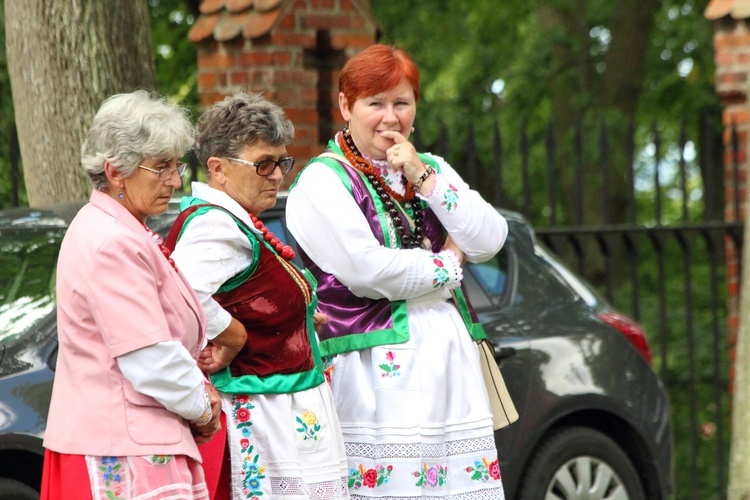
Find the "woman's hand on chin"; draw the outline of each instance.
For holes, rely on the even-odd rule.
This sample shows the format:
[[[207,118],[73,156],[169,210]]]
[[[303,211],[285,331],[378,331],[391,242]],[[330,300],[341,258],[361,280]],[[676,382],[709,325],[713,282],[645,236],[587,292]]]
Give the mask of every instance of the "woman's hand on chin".
[[[399,131],[384,131],[380,133],[382,137],[394,140],[394,145],[386,150],[386,159],[394,168],[402,170],[407,179],[414,184],[423,173],[424,168],[415,148]]]

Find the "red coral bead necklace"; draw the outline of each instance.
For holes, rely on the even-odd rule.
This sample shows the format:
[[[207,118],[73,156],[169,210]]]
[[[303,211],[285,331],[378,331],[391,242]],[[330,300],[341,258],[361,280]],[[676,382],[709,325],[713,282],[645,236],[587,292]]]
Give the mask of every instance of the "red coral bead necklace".
[[[262,233],[263,237],[276,251],[280,256],[287,260],[291,260],[295,258],[295,253],[291,246],[284,243],[279,239],[267,228],[263,222],[258,219],[254,214],[248,213],[255,227]]]

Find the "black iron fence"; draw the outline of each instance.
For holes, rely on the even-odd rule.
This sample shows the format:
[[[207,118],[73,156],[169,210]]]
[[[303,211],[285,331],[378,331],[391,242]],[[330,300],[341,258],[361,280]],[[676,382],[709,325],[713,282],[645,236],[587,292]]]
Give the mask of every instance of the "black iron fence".
[[[613,137],[604,120],[593,130],[595,147],[584,150],[586,130],[579,123],[564,146],[568,151],[562,156],[551,124],[542,142],[530,140],[524,127],[518,132],[517,151],[508,151],[497,127],[493,130],[492,151],[483,158],[476,148],[471,123],[467,128],[466,149],[458,159],[450,157],[446,134],[428,146],[415,139],[421,148],[443,155],[470,183],[499,206],[519,211],[534,224],[538,238],[577,272],[589,279],[614,306],[645,326],[654,355],[654,365],[669,391],[673,417],[677,498],[721,498],[725,495],[729,444],[730,315],[736,313],[743,228],[739,203],[739,169],[736,162],[730,176],[729,207],[724,221],[725,180],[720,131],[709,115],[702,117],[691,138],[684,121],[668,141],[661,138],[657,126],[652,127],[649,140],[637,142],[633,126],[626,126],[622,136]],[[564,170],[559,168],[561,157],[570,161]],[[734,143],[732,154],[738,150],[736,133],[732,132]],[[477,178],[493,180],[478,185]],[[620,149],[616,154],[611,146],[616,143]]]

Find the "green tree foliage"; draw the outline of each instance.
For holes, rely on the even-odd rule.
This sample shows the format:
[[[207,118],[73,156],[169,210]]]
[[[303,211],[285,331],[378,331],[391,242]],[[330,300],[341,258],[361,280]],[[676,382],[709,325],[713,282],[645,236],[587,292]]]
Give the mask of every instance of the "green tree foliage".
[[[372,7],[383,29],[383,43],[395,43],[411,53],[422,69],[423,97],[416,123],[421,141],[435,151],[443,129],[449,139],[449,158],[465,158],[467,124],[470,120],[476,133],[482,177],[493,179],[492,129],[497,120],[504,144],[504,183],[511,208],[520,208],[521,189],[519,143],[519,131],[525,126],[530,138],[531,183],[541,192],[532,196],[531,220],[541,224],[549,212],[544,191],[547,182],[545,168],[546,154],[542,147],[549,122],[560,122],[572,113],[562,115],[554,103],[562,99],[588,123],[584,140],[588,162],[595,168],[598,159],[596,131],[601,117],[617,115],[604,105],[608,52],[618,41],[612,39],[616,22],[624,15],[616,9],[643,9],[644,3],[602,0],[504,1],[501,9],[493,1],[455,2],[436,0],[419,2],[372,2]],[[642,149],[650,141],[654,122],[667,144],[677,141],[679,119],[684,116],[694,137],[701,111],[718,106],[712,84],[713,76],[712,25],[701,17],[708,0],[660,1],[644,56],[644,73],[637,90],[636,132]],[[186,36],[197,15],[198,0],[149,0],[152,14],[153,47],[159,90],[193,109],[194,115],[198,113],[196,48]],[[8,137],[13,115],[10,99],[0,102],[0,193],[9,193]],[[557,128],[558,168],[564,172],[570,163],[570,132]],[[0,85],[9,89],[3,42],[0,48]],[[648,156],[636,164],[648,178]],[[577,57],[560,61],[561,46]],[[492,199],[491,182],[487,182],[485,195]],[[11,198],[2,195],[0,206],[7,206]],[[612,126],[619,133],[623,128],[614,118]]]
[[[154,58],[156,63],[158,89],[164,94],[170,96],[183,105],[191,108],[196,116],[199,109],[199,101],[197,89],[197,48],[187,37],[188,32],[198,15],[198,0],[191,1],[183,0],[150,0]]]
[[[435,151],[444,125],[450,142],[449,157],[462,170],[468,122],[473,122],[484,178],[493,179],[492,127],[497,120],[504,144],[504,180],[512,200],[520,200],[520,132],[525,126],[531,147],[530,158],[533,207],[528,215],[535,223],[546,223],[546,153],[543,147],[549,122],[555,126],[558,173],[563,176],[570,170],[572,141],[570,127],[576,118],[584,125],[584,168],[597,175],[588,176],[595,191],[599,186],[597,181],[600,158],[597,143],[601,120],[605,117],[612,137],[612,163],[620,186],[624,179],[626,160],[619,149],[628,121],[633,120],[641,161],[635,162],[641,176],[648,175],[649,146],[654,123],[667,149],[675,147],[681,118],[685,118],[689,137],[697,138],[700,116],[706,109],[718,110],[718,101],[713,88],[714,71],[711,23],[702,18],[707,0],[644,2],[597,0],[534,1],[480,2],[372,2],[384,34],[381,42],[394,43],[409,52],[420,66],[424,92],[416,122],[422,142]],[[644,36],[646,41],[640,53],[628,45],[634,35],[619,27],[630,17],[630,25],[651,27]],[[616,48],[624,46],[622,59],[641,58],[644,66],[636,82],[631,78],[632,68],[612,59]],[[654,12],[646,23],[639,17],[650,5]],[[483,193],[492,200],[491,182]],[[653,187],[648,182],[639,185],[643,191]],[[561,199],[571,199],[570,191],[560,195]],[[510,203],[511,208],[520,208],[520,202]],[[616,86],[630,77],[629,85]],[[588,206],[591,217],[598,211]]]

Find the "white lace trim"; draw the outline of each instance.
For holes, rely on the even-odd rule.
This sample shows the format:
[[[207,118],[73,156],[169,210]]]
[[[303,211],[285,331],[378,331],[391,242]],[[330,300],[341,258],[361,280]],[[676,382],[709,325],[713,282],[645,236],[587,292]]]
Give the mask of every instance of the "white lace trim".
[[[421,443],[387,443],[345,442],[345,448],[347,456],[351,460],[355,458],[369,460],[415,459],[435,460],[469,454],[496,453],[494,436],[490,435],[476,438],[466,438],[437,444]]]
[[[301,498],[315,500],[332,500],[345,499],[349,498],[347,484],[347,478],[343,477],[338,480],[306,484],[300,477],[282,477],[270,476],[271,493],[274,498]]]
[[[443,498],[449,498],[453,500],[500,500],[504,499],[504,492],[502,487],[487,489],[463,493],[452,493],[448,496]],[[416,498],[412,495],[406,496],[400,496],[390,495],[386,498],[390,500],[413,500]],[[352,500],[365,500],[373,497],[364,495],[352,494],[351,497]],[[433,495],[432,498],[441,498]]]

